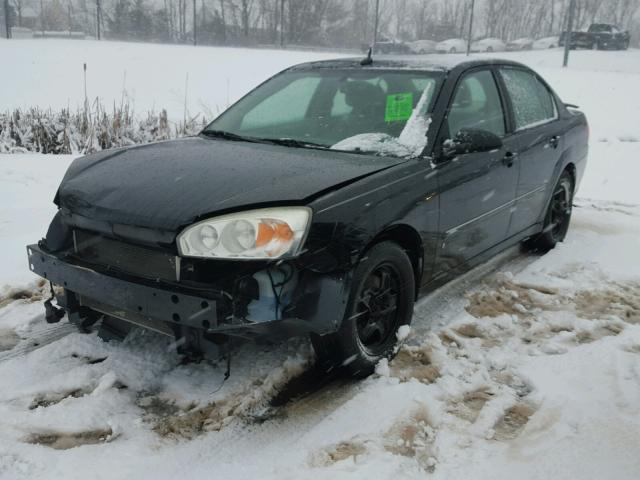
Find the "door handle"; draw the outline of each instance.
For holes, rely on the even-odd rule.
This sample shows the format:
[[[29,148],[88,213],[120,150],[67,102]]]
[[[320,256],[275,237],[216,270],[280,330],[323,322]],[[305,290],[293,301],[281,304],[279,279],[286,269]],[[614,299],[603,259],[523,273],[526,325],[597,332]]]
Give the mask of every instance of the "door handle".
[[[502,163],[509,168],[513,166],[515,158],[517,157],[517,153],[512,152],[508,151],[509,152],[506,152],[502,160]]]
[[[558,148],[559,144],[560,137],[557,135],[555,135],[550,138],[548,143],[551,147],[555,149]]]

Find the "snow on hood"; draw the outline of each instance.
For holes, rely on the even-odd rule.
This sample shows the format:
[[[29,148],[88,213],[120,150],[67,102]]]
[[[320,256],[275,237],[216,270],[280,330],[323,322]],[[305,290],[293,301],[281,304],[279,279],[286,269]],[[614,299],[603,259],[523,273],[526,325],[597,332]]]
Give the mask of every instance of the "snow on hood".
[[[346,138],[330,147],[335,150],[371,152],[384,156],[395,156],[405,158],[412,158],[420,155],[428,143],[427,133],[432,120],[427,111],[430,99],[435,85],[429,84],[422,94],[403,130],[397,138],[385,133],[365,133]]]

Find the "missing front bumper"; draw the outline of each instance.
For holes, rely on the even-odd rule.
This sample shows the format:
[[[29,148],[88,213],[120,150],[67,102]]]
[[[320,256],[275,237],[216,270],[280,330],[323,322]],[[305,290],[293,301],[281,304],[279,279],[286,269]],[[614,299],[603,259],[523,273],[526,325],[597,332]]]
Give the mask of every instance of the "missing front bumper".
[[[87,308],[168,335],[172,333],[177,337],[189,329],[197,329],[209,334],[235,335],[244,337],[263,336],[287,336],[311,333],[326,333],[337,330],[346,300],[343,277],[334,278],[309,274],[305,276],[305,280],[292,286],[289,309],[275,310],[280,315],[273,315],[270,301],[258,297],[258,301],[249,302],[245,308],[246,316],[241,317],[234,314],[233,297],[229,292],[211,289],[201,294],[193,289],[162,285],[156,286],[105,274],[89,268],[66,261],[48,252],[39,245],[34,244],[27,247],[30,270],[64,289],[66,298],[58,298],[69,314],[79,308]]]
[[[98,301],[102,304],[114,307],[113,315],[125,319],[129,313],[139,317],[184,325],[196,328],[214,328],[220,325],[217,309],[217,301],[211,298],[191,295],[172,290],[171,291],[128,281],[106,275],[84,267],[68,263],[45,251],[37,245],[29,245],[27,248],[30,270],[57,285],[61,286],[77,295]]]

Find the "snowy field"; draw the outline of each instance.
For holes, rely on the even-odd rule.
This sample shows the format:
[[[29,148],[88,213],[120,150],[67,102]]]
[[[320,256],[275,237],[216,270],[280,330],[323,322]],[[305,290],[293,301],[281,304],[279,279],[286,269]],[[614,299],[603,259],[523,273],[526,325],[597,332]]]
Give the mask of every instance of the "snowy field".
[[[143,116],[146,112],[167,109],[170,120],[182,120],[186,111],[188,116],[205,115],[209,120],[249,90],[267,78],[290,65],[306,61],[333,58],[335,54],[293,51],[251,50],[239,48],[218,48],[114,42],[47,40],[47,45],[39,40],[18,40],[9,42],[0,40],[0,57],[5,65],[11,65],[11,74],[2,73],[0,95],[0,110],[34,107],[58,109],[67,108],[74,110],[84,105],[84,87],[83,64],[87,64],[87,96],[91,102],[97,97],[108,107],[114,104],[120,105],[123,95],[132,103],[136,112]]]
[[[46,326],[40,301],[43,293],[26,267],[24,244],[41,238],[55,209],[50,201],[71,157],[35,155],[0,155],[0,246],[3,252],[0,274],[0,479],[175,479],[333,479],[350,478],[383,479],[598,479],[635,480],[640,478],[640,188],[640,52],[572,52],[571,69],[560,69],[560,50],[503,54],[535,67],[567,102],[578,104],[588,114],[591,130],[591,153],[585,177],[576,199],[572,225],[565,243],[541,258],[511,250],[417,302],[412,328],[394,361],[378,365],[377,374],[359,383],[335,378],[315,385],[312,351],[305,340],[292,340],[279,345],[243,345],[234,352],[230,379],[220,387],[226,366],[213,364],[181,366],[164,339],[148,332],[137,332],[122,343],[104,343],[94,335],[80,335],[64,325]],[[89,90],[107,103],[121,98],[126,70],[125,89],[139,110],[166,107],[173,116],[183,116],[185,75],[189,73],[187,95],[189,112],[215,112],[279,69],[296,62],[333,56],[315,53],[81,42],[0,41],[0,56],[13,70],[1,79],[0,107],[59,107],[82,103],[82,62],[89,62]],[[305,394],[289,400],[291,389]]]

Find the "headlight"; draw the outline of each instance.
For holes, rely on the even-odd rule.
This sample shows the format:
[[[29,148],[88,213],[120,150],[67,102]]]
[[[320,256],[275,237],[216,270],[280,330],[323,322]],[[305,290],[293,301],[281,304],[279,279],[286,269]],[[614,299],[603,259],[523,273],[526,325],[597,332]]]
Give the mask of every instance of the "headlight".
[[[242,212],[208,219],[187,227],[178,237],[178,248],[181,255],[187,257],[265,259],[275,259],[299,255],[311,218],[311,209],[304,207],[282,207]]]

